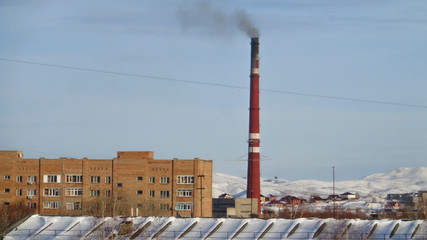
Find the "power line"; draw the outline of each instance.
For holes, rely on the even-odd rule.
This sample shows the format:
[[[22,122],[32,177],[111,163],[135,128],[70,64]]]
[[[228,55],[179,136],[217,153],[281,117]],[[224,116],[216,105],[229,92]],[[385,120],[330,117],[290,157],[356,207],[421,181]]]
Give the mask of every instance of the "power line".
[[[140,78],[153,79],[185,83],[193,84],[206,85],[212,86],[229,88],[242,89],[249,90],[249,87],[245,87],[233,85],[208,82],[195,81],[173,78],[162,77],[149,75],[129,73],[120,72],[104,70],[62,65],[53,64],[37,62],[20,60],[4,58],[0,58],[1,61],[5,61],[10,62],[35,65],[49,67],[75,70],[91,72],[109,74]],[[324,95],[308,93],[281,90],[263,89],[259,91],[276,93],[309,97],[330,99],[347,101],[379,104],[401,106],[406,107],[427,108],[427,105],[421,105],[393,102],[373,100],[358,98],[341,97],[328,95]]]

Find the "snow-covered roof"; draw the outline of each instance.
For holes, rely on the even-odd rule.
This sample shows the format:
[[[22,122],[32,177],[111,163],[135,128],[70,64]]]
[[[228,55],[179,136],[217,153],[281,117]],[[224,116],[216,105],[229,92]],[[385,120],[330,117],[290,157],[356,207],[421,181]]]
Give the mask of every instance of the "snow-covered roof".
[[[324,219],[270,219],[266,220],[260,219],[188,218],[160,217],[137,217],[133,219],[133,230],[125,235],[117,235],[121,224],[125,222],[132,222],[131,218],[105,218],[83,217],[66,217],[33,215],[6,235],[4,239],[74,239],[78,238],[91,239],[106,239],[114,234],[116,239],[218,239],[312,239],[316,238],[327,239],[346,236],[350,239],[365,239],[369,237],[373,239],[427,239],[427,221],[418,220],[414,221],[390,220],[360,220],[356,219],[346,220]]]

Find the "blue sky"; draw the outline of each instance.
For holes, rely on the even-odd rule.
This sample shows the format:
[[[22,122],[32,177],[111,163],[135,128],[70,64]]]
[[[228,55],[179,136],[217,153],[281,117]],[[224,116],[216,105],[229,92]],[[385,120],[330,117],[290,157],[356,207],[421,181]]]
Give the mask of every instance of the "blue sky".
[[[260,59],[261,153],[264,159],[261,165],[261,177],[270,178],[331,180],[332,165],[336,167],[336,180],[354,179],[395,168],[425,166],[427,154],[427,108],[342,100],[301,95],[297,93],[427,106],[426,84],[427,68],[427,1],[350,1],[318,0],[214,1],[201,5],[195,1],[6,1],[0,1],[0,150],[23,150],[26,158],[86,157],[99,159],[116,157],[116,151],[154,150],[156,159],[197,158],[214,160],[214,171],[246,177],[246,163],[248,128],[250,39],[229,20],[238,11],[245,11],[260,32]],[[14,60],[138,75],[134,76],[56,67],[18,62]],[[212,16],[222,21],[214,23]]]

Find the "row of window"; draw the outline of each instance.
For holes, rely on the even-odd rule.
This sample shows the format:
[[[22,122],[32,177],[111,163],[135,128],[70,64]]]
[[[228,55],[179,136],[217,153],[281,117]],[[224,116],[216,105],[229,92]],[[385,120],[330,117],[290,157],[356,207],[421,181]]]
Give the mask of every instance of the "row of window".
[[[61,189],[59,188],[45,188],[44,191],[44,195],[42,196],[49,197],[56,197],[60,196]],[[83,192],[82,188],[66,188],[65,192],[65,196],[82,196]],[[178,189],[177,192],[177,196],[180,197],[192,197],[193,190],[191,189]],[[36,196],[37,190],[35,189],[28,189],[27,192],[27,196],[30,197]],[[169,196],[169,191],[165,191],[161,190],[160,193],[160,197],[163,198],[168,198]],[[90,195],[91,196],[100,196],[100,190],[91,190]],[[18,196],[22,196],[22,189],[16,189],[16,195]],[[155,197],[155,191],[150,189],[149,194],[150,197]],[[111,190],[105,190],[105,196],[111,196]],[[142,195],[144,191],[140,190],[137,190],[137,195]],[[6,188],[4,192],[9,193],[10,189]]]
[[[37,176],[27,176],[27,182],[28,184],[32,184],[37,182]],[[16,182],[20,183],[23,182],[23,176],[16,176]],[[10,181],[8,180],[10,180],[10,176],[8,175],[6,176],[4,176],[4,180]]]
[[[69,210],[81,210],[82,208],[82,203],[78,201],[67,201],[66,204],[66,209]],[[189,202],[179,202],[178,201],[176,210],[187,211],[192,210],[193,208],[193,203]],[[58,201],[44,201],[43,204],[43,208],[46,209],[60,209],[60,202]],[[160,210],[170,210],[169,205],[170,204],[160,204]],[[31,208],[35,208],[35,203],[32,203]],[[142,207],[142,204],[138,204],[138,207]]]
[[[79,201],[67,201],[66,204],[66,209],[69,210],[81,210],[82,208],[82,203]],[[193,203],[189,202],[179,202],[178,201],[176,210],[183,211],[189,211],[193,209]],[[46,209],[60,209],[60,202],[58,201],[44,201],[43,204],[43,208]],[[169,205],[170,204],[160,204],[160,210],[170,210]],[[36,203],[32,202],[31,203],[27,203],[27,206],[31,209],[35,209],[36,207]],[[8,206],[11,203],[7,202],[4,202],[4,205]],[[142,207],[142,204],[137,204],[137,207]],[[151,206],[154,208],[154,205]]]
[[[36,207],[36,203],[34,202],[29,202],[31,203],[27,203],[28,208],[31,209],[35,209]],[[20,203],[19,201],[17,204],[16,202],[16,207],[21,207],[22,205],[21,201]],[[10,202],[4,202],[3,204],[6,206],[10,206]]]
[[[61,175],[48,174],[43,176],[43,183],[61,183]],[[70,174],[66,176],[66,183],[83,183],[83,174]],[[190,175],[182,175],[177,177],[177,184],[194,184],[194,176]],[[101,183],[101,176],[91,176],[90,178],[91,183]],[[37,176],[27,176],[27,183],[32,184],[37,182]],[[169,184],[170,182],[169,177],[160,177],[160,184]],[[23,181],[23,176],[17,176],[15,180],[19,183]],[[111,183],[111,177],[106,175],[105,179],[105,183]],[[149,183],[154,184],[155,182],[155,177],[149,177]],[[143,181],[143,176],[138,176],[136,181]],[[10,176],[8,175],[3,177],[6,180],[10,180]]]
[[[28,189],[27,192],[27,197],[33,197],[37,195],[37,190],[35,189]],[[22,189],[16,189],[16,195],[18,196],[22,196],[23,192],[22,194]],[[5,193],[6,191],[9,192],[11,191],[9,189],[5,189]]]

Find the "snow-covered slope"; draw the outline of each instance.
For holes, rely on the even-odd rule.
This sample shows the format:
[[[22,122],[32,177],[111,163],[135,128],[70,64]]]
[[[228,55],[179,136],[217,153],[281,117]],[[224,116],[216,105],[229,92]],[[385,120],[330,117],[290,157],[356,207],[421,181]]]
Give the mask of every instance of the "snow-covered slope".
[[[416,192],[422,190],[427,190],[427,167],[421,167],[417,168],[399,168],[388,172],[375,174],[363,178],[358,180],[346,181],[338,181],[335,183],[337,195],[346,192],[358,193],[362,196],[372,195],[377,196],[384,196],[388,193],[395,193]],[[313,194],[319,194],[324,197],[328,195],[332,194],[332,182],[313,180],[306,180],[290,181],[282,179],[261,179],[261,193],[264,195],[272,194],[276,196],[292,195],[306,198]],[[213,180],[213,198],[217,197],[223,193],[228,193],[236,197],[246,197],[246,179],[221,173],[214,173]]]

